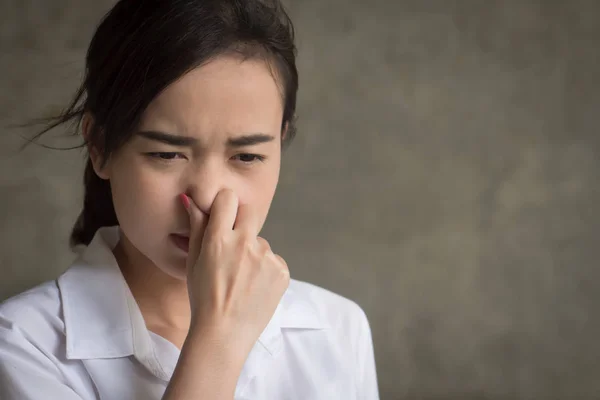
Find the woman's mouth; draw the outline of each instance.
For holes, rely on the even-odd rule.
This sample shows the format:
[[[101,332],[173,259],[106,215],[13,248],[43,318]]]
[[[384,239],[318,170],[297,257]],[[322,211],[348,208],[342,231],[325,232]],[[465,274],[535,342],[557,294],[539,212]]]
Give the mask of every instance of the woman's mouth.
[[[185,252],[189,252],[189,238],[190,237],[177,234],[172,234],[171,233],[170,238],[178,248],[179,248]]]

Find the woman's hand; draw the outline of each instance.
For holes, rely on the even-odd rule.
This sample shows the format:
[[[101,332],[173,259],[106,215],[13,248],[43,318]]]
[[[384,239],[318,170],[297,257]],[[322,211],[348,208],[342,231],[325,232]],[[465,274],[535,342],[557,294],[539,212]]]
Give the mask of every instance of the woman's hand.
[[[183,347],[175,370],[162,400],[215,399],[232,399],[242,367],[254,344],[268,323],[289,283],[289,271],[284,260],[272,252],[267,241],[257,236],[260,229],[260,221],[248,206],[240,206],[237,196],[230,190],[224,190],[217,195],[213,203],[208,220],[190,199],[181,195],[190,215],[191,223],[191,232],[187,266],[187,283],[192,314],[190,329]]]
[[[255,212],[245,205],[240,205],[237,195],[232,190],[222,190],[215,198],[206,223],[206,217],[191,200],[187,208],[190,215],[191,228],[190,243],[187,267],[188,275],[188,286],[192,315],[191,332],[196,330],[216,332],[242,352],[245,358],[268,323],[289,283],[289,272],[286,262],[279,256],[273,253],[267,241],[258,236],[261,223]]]

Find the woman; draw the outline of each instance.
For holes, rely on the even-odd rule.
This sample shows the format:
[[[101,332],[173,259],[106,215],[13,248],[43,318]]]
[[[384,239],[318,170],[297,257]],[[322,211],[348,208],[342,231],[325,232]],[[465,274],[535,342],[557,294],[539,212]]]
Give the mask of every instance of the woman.
[[[287,265],[259,235],[278,183],[282,147],[292,140],[298,82],[292,24],[280,4],[254,0],[120,0],[104,18],[91,41],[86,60],[86,77],[71,106],[41,133],[73,120],[80,128],[89,154],[84,175],[85,195],[83,210],[72,232],[71,242],[80,256],[60,277],[5,301],[0,307],[0,398],[4,400],[49,399],[378,399],[371,333],[365,314],[354,302],[310,284],[290,279]]]

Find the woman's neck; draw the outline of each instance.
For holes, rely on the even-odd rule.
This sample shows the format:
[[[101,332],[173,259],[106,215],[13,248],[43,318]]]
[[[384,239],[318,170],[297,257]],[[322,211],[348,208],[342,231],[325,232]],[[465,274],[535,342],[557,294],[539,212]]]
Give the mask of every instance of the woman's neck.
[[[178,337],[189,330],[191,312],[186,282],[168,275],[155,266],[153,262],[143,255],[125,237],[121,235],[121,239],[113,251],[116,259],[126,281],[141,311],[148,329],[174,342],[181,340],[166,337],[166,334]]]

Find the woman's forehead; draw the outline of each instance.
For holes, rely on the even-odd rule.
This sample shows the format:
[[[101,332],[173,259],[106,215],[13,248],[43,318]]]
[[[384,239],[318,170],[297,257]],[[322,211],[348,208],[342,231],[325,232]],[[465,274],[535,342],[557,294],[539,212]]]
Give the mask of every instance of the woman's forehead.
[[[267,64],[259,60],[251,60],[242,61],[233,57],[221,57],[191,71],[172,84],[152,101],[144,114],[141,122],[142,128],[162,129],[188,135],[196,135],[200,132],[217,131],[222,132],[261,131],[269,131],[280,128],[283,110],[283,105],[278,85]]]

